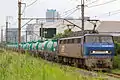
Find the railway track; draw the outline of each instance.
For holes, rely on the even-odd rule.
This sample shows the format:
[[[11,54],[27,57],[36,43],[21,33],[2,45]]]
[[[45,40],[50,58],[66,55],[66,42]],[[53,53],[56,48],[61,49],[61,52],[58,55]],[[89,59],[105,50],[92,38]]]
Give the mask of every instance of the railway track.
[[[120,80],[120,74],[116,73],[107,73],[107,75],[115,78],[119,78]]]
[[[120,80],[120,74],[112,73],[103,73],[99,72],[101,73],[94,71],[82,70],[78,70],[80,71],[76,71],[78,72],[83,76],[89,77],[87,76],[93,77],[97,79],[102,78],[102,80]]]

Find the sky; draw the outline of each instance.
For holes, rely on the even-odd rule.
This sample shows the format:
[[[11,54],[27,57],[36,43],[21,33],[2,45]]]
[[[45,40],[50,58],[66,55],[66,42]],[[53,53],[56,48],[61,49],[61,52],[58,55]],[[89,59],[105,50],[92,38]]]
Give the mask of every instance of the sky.
[[[75,6],[80,5],[80,0],[37,0],[37,2],[30,6],[26,8],[23,15],[21,16],[24,17],[45,17],[45,13],[47,9],[55,9],[62,15],[64,15],[64,12],[71,9],[77,7]],[[90,6],[98,4],[104,3],[108,1],[112,1],[110,0],[85,0],[85,4],[88,4],[94,1],[97,1],[92,4],[88,5],[89,6],[85,8],[85,14],[86,16],[90,16],[91,18],[95,18],[105,20],[120,20],[120,14],[116,14],[116,15],[109,16],[109,14],[103,14],[106,13],[120,9],[120,0],[117,0],[108,4],[103,5],[95,7],[89,8],[87,8]],[[9,25],[12,26],[17,26],[18,5],[18,0],[2,0],[0,4],[0,11],[1,9],[0,18],[0,26],[4,26],[5,24],[6,16],[11,16],[13,17],[8,19],[11,24]],[[70,16],[76,17],[76,18],[81,16],[80,13],[81,13],[80,10],[78,10],[73,14]],[[27,3],[25,4],[28,5],[35,1],[36,0],[22,0],[22,3]],[[24,4],[22,6],[22,11],[24,7]],[[96,16],[98,17],[95,17]]]

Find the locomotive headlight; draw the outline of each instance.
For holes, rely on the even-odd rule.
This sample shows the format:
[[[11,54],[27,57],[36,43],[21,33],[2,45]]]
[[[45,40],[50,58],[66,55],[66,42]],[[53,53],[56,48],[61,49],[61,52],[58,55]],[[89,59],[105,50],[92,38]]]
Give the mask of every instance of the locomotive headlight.
[[[96,51],[90,51],[91,55],[92,54],[96,53]]]
[[[107,54],[111,54],[111,51],[106,51]]]
[[[94,54],[110,54],[112,52],[110,51],[92,51],[89,53]]]
[[[94,51],[92,51],[92,53],[97,53]]]
[[[106,53],[109,53],[109,51],[106,51]]]
[[[109,51],[106,53],[110,54],[113,52]]]

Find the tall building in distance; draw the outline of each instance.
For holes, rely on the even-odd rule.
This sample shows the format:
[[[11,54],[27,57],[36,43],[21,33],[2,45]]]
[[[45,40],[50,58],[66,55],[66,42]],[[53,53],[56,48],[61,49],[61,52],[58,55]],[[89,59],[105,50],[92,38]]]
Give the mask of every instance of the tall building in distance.
[[[52,9],[47,9],[46,14],[46,18],[52,18],[54,19],[46,19],[47,22],[55,22],[54,18],[58,18],[61,16],[59,14],[56,10]]]

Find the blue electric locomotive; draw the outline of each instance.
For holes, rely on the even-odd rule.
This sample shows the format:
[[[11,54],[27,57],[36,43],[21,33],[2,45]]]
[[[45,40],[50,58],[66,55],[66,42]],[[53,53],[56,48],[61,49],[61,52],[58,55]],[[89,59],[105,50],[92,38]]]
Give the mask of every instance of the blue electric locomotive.
[[[58,48],[59,52],[58,51],[59,55],[59,58],[61,62],[63,62],[75,64],[85,67],[90,68],[88,69],[99,70],[104,70],[112,68],[113,58],[114,54],[115,54],[113,38],[111,35],[95,34],[86,34],[83,36],[75,37],[63,38],[59,40],[59,50]]]
[[[87,34],[89,35],[85,35],[84,40],[84,57],[86,58],[85,63],[87,65],[90,67],[95,68],[93,69],[103,68],[101,69],[106,68],[112,68],[112,65],[113,57],[115,53],[114,46],[113,37],[110,35],[105,35],[95,34],[91,35],[93,34]]]

